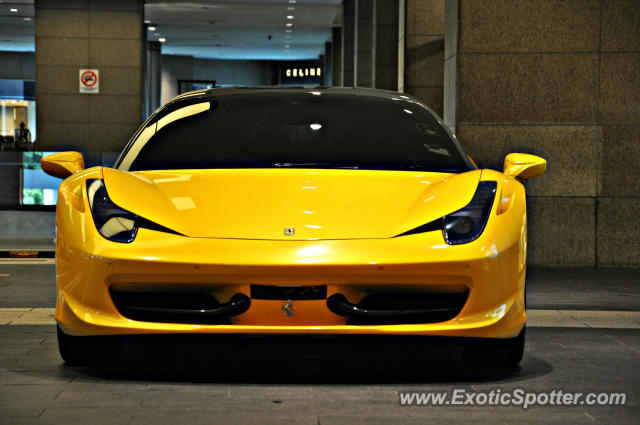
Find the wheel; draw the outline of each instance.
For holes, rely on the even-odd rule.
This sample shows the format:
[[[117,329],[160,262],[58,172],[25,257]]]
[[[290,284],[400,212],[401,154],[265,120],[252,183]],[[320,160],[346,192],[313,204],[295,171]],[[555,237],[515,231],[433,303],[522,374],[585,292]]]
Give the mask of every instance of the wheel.
[[[57,327],[57,338],[60,355],[67,365],[74,366],[83,364],[82,348],[83,346],[82,342],[79,337],[75,337],[64,334],[64,333],[58,325]]]
[[[502,367],[513,367],[518,365],[523,358],[525,342],[526,325],[517,336],[513,338],[503,339],[475,340],[466,342],[464,346],[463,357],[464,361],[479,365],[484,365]]]

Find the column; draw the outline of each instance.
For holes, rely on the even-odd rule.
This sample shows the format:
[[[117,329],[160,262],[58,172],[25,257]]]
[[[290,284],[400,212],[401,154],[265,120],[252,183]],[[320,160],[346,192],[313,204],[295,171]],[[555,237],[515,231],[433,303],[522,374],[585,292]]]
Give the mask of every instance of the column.
[[[143,38],[143,0],[121,1],[99,0],[73,2],[62,0],[35,0],[36,52],[36,85],[38,150],[58,150],[73,149],[83,151],[97,151],[112,152],[121,150],[141,122],[143,107],[143,65],[144,61]],[[79,69],[99,69],[99,94],[79,93]]]
[[[161,67],[162,65],[161,42],[147,42],[145,76],[145,117],[147,117],[161,106]]]
[[[333,86],[332,82],[333,72],[332,67],[333,55],[333,51],[332,42],[325,42],[325,52],[324,56],[323,71],[322,80],[324,86]]]
[[[398,64],[398,50],[399,4],[399,0],[376,0],[375,69],[375,87],[381,89],[397,91],[398,87],[398,80],[397,76]]]
[[[342,78],[342,86],[346,87],[355,86],[356,81],[355,77],[357,70],[357,64],[355,59],[357,40],[357,0],[344,0],[343,5],[343,13],[342,54],[342,67],[343,71]]]
[[[457,76],[458,54],[458,32],[459,28],[458,21],[458,8],[459,0],[445,0],[445,38],[444,47],[445,51],[444,56],[444,80],[443,119],[445,124],[452,132],[456,133],[457,109]]]
[[[404,92],[405,84],[405,60],[406,38],[406,0],[399,0],[398,9],[398,49],[397,90],[400,92]]]
[[[356,17],[357,23],[356,29],[357,33],[356,42],[356,86],[365,87],[374,87],[375,81],[376,47],[376,0],[358,0]]]
[[[342,63],[343,55],[342,48],[343,44],[342,39],[342,27],[334,27],[332,30],[332,57],[333,55],[332,64],[332,85],[337,86],[342,86],[343,65]]]
[[[444,8],[445,0],[407,0],[406,7],[406,40],[405,63],[405,84],[404,91],[417,97],[441,116],[443,111],[444,77],[444,53],[445,13]]]

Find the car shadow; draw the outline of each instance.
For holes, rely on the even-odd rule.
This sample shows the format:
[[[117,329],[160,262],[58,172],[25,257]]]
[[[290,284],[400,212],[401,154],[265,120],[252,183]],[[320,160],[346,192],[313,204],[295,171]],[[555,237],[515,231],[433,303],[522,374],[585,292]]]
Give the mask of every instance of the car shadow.
[[[434,337],[308,336],[271,336],[145,335],[141,336],[113,337],[110,341],[102,337],[93,348],[94,354],[87,357],[90,365],[73,368],[76,372],[103,379],[179,382],[305,384],[394,384],[510,381],[515,382],[549,374],[554,368],[544,360],[527,355],[520,366],[512,367],[491,366],[489,359],[465,358],[462,344],[456,339]]]

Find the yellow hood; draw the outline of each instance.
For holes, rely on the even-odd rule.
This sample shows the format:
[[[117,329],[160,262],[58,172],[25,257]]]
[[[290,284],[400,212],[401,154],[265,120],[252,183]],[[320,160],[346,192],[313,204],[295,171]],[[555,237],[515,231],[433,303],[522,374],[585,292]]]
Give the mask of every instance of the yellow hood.
[[[105,168],[103,174],[109,196],[114,203],[149,220],[190,237],[293,240],[310,239],[345,239],[393,237],[464,207],[472,198],[480,178],[481,170],[459,174],[395,171],[313,169],[233,169],[126,172]],[[285,228],[295,228],[294,236],[285,236]]]

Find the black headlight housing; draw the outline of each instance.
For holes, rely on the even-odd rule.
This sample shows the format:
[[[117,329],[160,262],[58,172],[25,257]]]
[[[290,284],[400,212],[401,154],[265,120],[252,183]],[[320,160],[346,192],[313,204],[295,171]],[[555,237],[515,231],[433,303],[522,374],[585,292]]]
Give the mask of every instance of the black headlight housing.
[[[108,196],[106,188],[102,179],[87,179],[87,190],[88,200],[92,216],[96,227],[100,234],[107,239],[115,242],[126,243],[130,243],[135,239],[138,228],[139,217],[135,214],[120,207],[113,203]]]
[[[497,182],[493,181],[480,181],[473,198],[469,204],[463,208],[453,213],[443,217],[444,235],[446,242],[451,245],[457,245],[471,242],[479,237],[482,233],[485,227],[489,217],[495,197],[497,186]]]
[[[142,217],[120,207],[111,201],[109,197],[103,179],[87,179],[86,184],[87,194],[91,212],[96,228],[102,236],[111,241],[122,243],[130,243],[134,241],[139,228],[144,228],[160,232],[168,233],[183,236],[183,234],[150,221]]]

